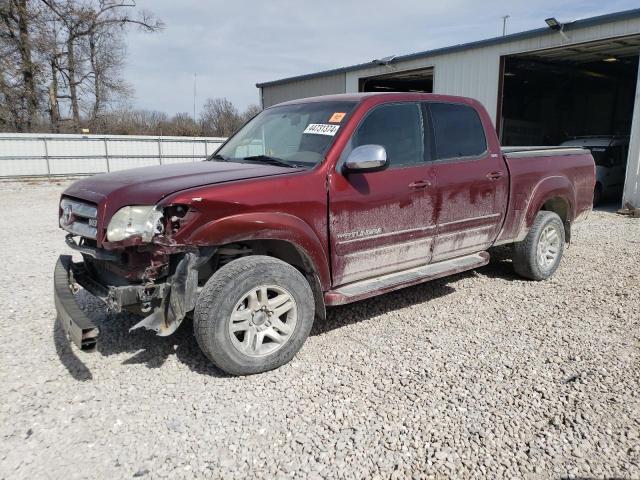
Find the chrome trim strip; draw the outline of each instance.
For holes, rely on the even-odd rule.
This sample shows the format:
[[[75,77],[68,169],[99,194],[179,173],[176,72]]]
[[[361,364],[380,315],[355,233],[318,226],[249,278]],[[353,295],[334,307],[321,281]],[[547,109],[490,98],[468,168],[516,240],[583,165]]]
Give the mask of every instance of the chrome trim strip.
[[[494,214],[481,215],[481,216],[465,218],[465,219],[458,220],[447,222],[442,223],[438,225],[439,228],[446,226],[479,220],[489,219],[501,217],[503,213],[492,213]]]
[[[97,227],[92,227],[87,224],[75,222],[69,225],[63,225],[60,219],[60,226],[65,230],[75,235],[78,235],[86,238],[95,239],[97,238]]]
[[[485,229],[495,228],[495,224],[487,224],[467,229],[450,232],[444,233],[439,234],[436,238],[436,243],[444,237],[448,237],[465,234],[472,232],[479,231]]]
[[[63,210],[67,206],[71,206],[71,212],[75,215],[80,217],[97,219],[97,207],[92,205],[74,200],[67,198],[62,198],[60,205]]]
[[[502,147],[502,152],[506,158],[518,158],[541,157],[556,156],[579,155],[590,154],[589,150],[581,148],[570,147],[566,148],[560,147]]]

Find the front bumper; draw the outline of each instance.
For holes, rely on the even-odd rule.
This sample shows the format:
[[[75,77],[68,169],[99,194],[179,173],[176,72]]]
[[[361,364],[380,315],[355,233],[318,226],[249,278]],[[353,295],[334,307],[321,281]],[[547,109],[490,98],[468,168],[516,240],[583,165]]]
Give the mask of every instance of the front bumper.
[[[68,337],[82,350],[91,351],[96,347],[99,330],[96,326],[79,307],[74,297],[74,293],[76,289],[72,271],[73,262],[71,256],[67,255],[61,255],[56,264],[54,272],[54,298],[57,314],[57,318]]]
[[[58,318],[69,338],[82,350],[93,350],[96,346],[99,329],[79,307],[74,297],[79,285],[105,303],[110,311],[117,312],[135,307],[148,315],[130,329],[143,328],[155,331],[159,336],[167,336],[174,332],[183,320],[186,314],[194,308],[198,291],[198,268],[212,256],[216,249],[205,249],[202,251],[185,253],[178,262],[172,275],[162,283],[150,282],[144,285],[106,286],[91,276],[83,263],[74,263],[70,255],[61,255],[56,265],[54,275],[54,298]]]

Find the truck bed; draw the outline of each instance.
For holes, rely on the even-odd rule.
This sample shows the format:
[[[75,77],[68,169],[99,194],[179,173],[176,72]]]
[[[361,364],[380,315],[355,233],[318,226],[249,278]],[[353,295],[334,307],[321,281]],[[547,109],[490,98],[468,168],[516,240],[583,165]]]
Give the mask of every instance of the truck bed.
[[[583,217],[591,211],[595,172],[595,167],[590,151],[584,148],[548,146],[501,147],[509,173],[510,193],[506,219],[503,228],[498,237],[496,244],[501,244],[522,240],[533,220],[535,213],[544,206],[540,203],[549,199],[559,199],[567,205],[567,219],[571,223]]]

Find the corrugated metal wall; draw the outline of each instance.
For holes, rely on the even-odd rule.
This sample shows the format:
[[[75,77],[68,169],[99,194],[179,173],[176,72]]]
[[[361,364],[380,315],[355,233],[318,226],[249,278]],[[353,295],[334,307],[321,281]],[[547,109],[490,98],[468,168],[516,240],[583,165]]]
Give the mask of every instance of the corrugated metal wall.
[[[428,67],[434,67],[434,93],[468,96],[478,100],[485,106],[495,123],[497,111],[500,57],[503,56],[571,45],[640,33],[640,18],[611,22],[606,24],[567,31],[565,39],[560,33],[552,31],[533,37],[489,46],[472,48],[394,63],[390,67],[377,66],[346,72],[346,92],[358,92],[360,78]],[[277,88],[284,89],[289,84],[280,84]]]
[[[314,96],[332,94],[345,93],[345,73],[338,74],[304,80],[300,80],[280,85],[269,86],[262,89],[262,100],[264,108],[286,101]]]
[[[91,174],[130,168],[167,163],[194,162],[205,158],[212,153],[224,142],[225,138],[205,137],[174,137],[99,135],[74,135],[0,134],[0,177],[5,177]]]

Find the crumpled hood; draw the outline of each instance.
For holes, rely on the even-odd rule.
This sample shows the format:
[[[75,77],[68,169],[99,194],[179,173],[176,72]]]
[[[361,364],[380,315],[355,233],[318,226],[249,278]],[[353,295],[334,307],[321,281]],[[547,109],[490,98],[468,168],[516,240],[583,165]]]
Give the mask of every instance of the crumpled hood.
[[[202,161],[194,163],[184,163],[137,168],[96,175],[77,181],[67,188],[63,194],[103,205],[108,202],[110,211],[126,205],[153,205],[166,196],[185,189],[237,180],[262,177],[295,172],[297,169],[263,164],[210,161]]]

